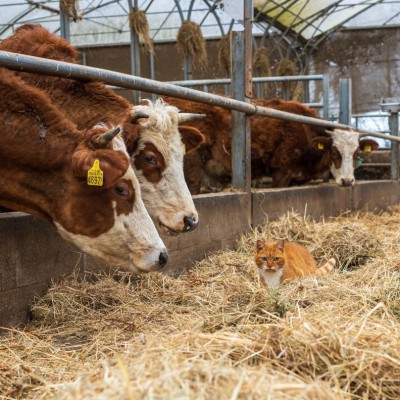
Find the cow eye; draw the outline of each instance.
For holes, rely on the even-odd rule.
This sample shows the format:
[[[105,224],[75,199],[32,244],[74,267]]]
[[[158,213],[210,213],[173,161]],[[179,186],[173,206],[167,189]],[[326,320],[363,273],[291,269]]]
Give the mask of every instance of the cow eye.
[[[156,164],[156,159],[154,155],[149,154],[145,154],[144,157],[145,161],[148,163],[152,164]]]
[[[128,189],[124,186],[116,186],[115,189],[115,191],[118,195],[126,197],[130,194],[129,193]]]

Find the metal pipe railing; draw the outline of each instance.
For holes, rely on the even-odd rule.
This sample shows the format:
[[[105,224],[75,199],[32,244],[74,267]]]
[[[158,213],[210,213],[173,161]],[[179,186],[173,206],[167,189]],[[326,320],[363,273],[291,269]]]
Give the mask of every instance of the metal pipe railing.
[[[15,70],[42,74],[86,81],[101,81],[107,84],[130,89],[140,90],[146,92],[175,97],[217,106],[228,109],[239,111],[251,115],[256,115],[273,118],[287,120],[292,122],[305,123],[332,129],[342,129],[347,130],[356,128],[349,126],[320,119],[303,116],[268,108],[256,106],[255,104],[242,102],[237,100],[174,85],[175,84],[164,83],[144,78],[107,70],[36,57],[9,52],[4,51],[0,51],[0,66]],[[358,130],[363,135],[382,137],[389,140],[400,142],[400,137],[395,137],[387,135],[381,135],[377,133],[363,130]]]

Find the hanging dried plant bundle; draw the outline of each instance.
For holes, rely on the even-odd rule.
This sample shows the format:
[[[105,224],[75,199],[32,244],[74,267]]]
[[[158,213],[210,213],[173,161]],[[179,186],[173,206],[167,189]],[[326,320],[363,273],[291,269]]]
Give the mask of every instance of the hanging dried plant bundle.
[[[256,50],[254,54],[253,61],[253,68],[255,76],[266,77],[271,76],[271,70],[270,63],[268,55],[268,50],[263,46]],[[264,97],[267,98],[271,97],[272,87],[270,83],[263,83],[263,87]]]
[[[154,54],[154,49],[152,40],[149,34],[149,26],[146,15],[145,11],[140,10],[136,9],[131,9],[129,16],[130,29],[138,36],[140,44],[142,45],[145,51],[149,53]]]
[[[75,22],[82,19],[82,15],[78,15],[77,5],[79,0],[60,0],[60,7],[63,12],[67,15],[69,19],[71,19]]]
[[[226,35],[220,40],[218,52],[218,58],[219,66],[222,71],[226,76],[230,76],[231,68],[231,36],[229,33]]]
[[[199,66],[203,68],[207,65],[207,60],[206,43],[204,38],[202,34],[200,26],[196,23],[192,21],[187,20],[183,21],[177,35],[177,45],[178,49],[182,52],[184,56],[189,56],[191,60],[192,65]]]
[[[278,76],[293,76],[297,75],[297,68],[294,62],[289,59],[283,58],[279,63],[276,70]],[[296,82],[283,82],[282,85],[284,96],[288,101],[294,99],[295,92],[298,85]]]

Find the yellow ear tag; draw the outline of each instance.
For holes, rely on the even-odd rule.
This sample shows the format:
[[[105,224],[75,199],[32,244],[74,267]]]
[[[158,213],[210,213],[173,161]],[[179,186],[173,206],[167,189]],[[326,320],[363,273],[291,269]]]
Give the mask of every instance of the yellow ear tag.
[[[186,151],[186,147],[184,143],[182,143],[183,154],[185,157]]]
[[[93,166],[88,170],[87,179],[87,184],[93,186],[103,186],[103,172],[100,168],[99,161],[98,159],[95,159]]]
[[[324,149],[324,145],[322,143],[318,143],[318,148],[319,150],[323,150]]]
[[[365,145],[364,150],[364,152],[368,152],[367,153],[372,151],[371,145]]]

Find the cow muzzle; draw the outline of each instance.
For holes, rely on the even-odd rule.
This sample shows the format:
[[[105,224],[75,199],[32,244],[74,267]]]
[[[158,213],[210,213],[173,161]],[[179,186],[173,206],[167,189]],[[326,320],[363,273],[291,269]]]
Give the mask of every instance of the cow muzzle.
[[[343,187],[349,187],[354,186],[355,182],[355,180],[353,177],[352,179],[340,178],[338,184]]]

